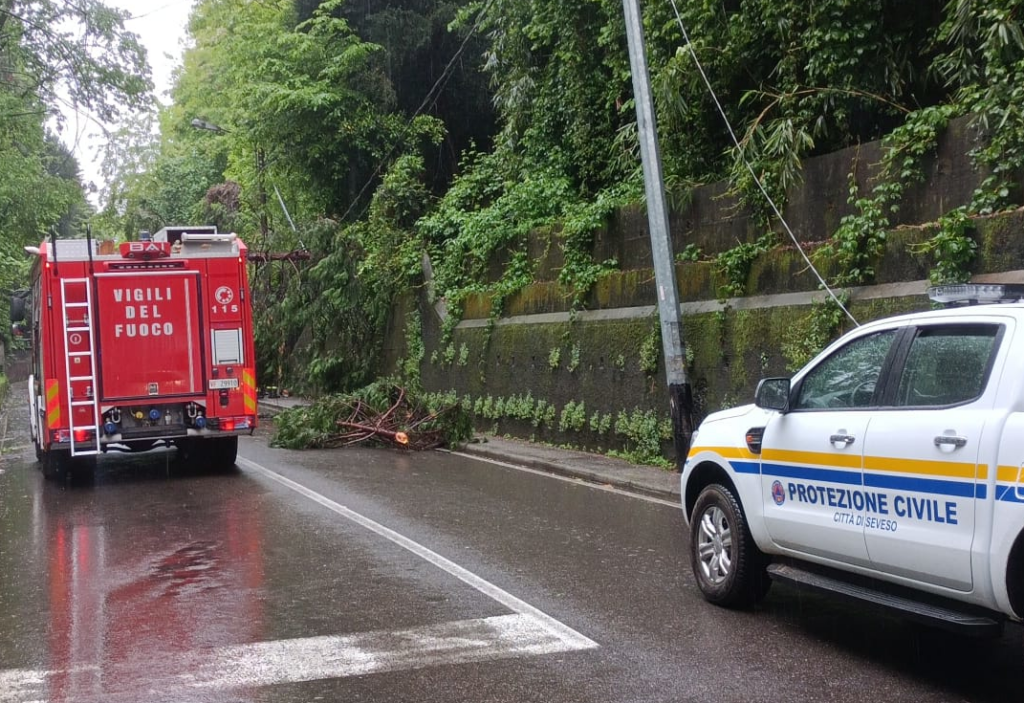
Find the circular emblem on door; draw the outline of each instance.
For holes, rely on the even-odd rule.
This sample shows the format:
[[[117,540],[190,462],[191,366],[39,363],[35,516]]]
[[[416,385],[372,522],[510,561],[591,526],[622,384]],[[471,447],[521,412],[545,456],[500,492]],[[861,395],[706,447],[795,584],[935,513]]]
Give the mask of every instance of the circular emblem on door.
[[[773,500],[776,504],[781,506],[785,501],[785,491],[783,486],[780,481],[776,480],[772,485],[771,491]]]
[[[220,286],[215,292],[215,298],[218,304],[225,305],[231,303],[234,297],[232,289],[227,286]]]

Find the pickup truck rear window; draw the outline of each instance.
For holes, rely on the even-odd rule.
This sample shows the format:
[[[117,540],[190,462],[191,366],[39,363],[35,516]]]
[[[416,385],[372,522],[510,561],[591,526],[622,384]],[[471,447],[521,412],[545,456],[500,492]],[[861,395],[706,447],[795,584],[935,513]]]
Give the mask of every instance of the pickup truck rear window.
[[[971,325],[920,328],[912,341],[897,391],[895,402],[896,406],[943,406],[967,402],[979,398],[984,390],[1000,327],[996,325]]]

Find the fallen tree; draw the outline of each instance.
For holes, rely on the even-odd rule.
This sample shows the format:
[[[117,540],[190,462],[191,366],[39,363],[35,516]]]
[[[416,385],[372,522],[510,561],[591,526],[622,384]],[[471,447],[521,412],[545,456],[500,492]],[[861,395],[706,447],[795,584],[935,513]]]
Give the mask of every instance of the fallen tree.
[[[341,447],[364,443],[413,450],[423,450],[458,444],[471,436],[472,426],[468,413],[453,397],[421,393],[398,385],[390,380],[380,380],[354,393],[324,397],[309,406],[287,410],[275,418],[276,431],[272,445],[293,449]]]

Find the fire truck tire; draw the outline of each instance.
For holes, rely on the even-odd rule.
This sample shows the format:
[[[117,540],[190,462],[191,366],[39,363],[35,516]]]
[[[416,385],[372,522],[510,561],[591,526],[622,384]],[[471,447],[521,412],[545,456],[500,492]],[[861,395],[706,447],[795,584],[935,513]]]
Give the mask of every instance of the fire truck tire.
[[[95,456],[80,458],[76,458],[69,463],[68,469],[72,483],[83,485],[88,485],[94,483],[97,464],[97,460]]]
[[[236,435],[231,437],[223,437],[208,440],[204,443],[208,445],[208,453],[207,455],[210,468],[216,471],[227,470],[234,466],[237,458],[238,438]]]
[[[67,477],[67,471],[70,459],[70,454],[68,451],[56,450],[51,450],[42,453],[43,455],[41,460],[43,475],[47,480],[62,481]]]

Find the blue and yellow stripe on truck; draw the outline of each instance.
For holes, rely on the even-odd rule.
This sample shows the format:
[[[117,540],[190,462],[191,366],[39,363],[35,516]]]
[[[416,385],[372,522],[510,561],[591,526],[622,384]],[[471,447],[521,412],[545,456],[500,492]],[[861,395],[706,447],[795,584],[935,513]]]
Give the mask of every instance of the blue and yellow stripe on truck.
[[[738,447],[701,447],[690,450],[689,460],[704,452],[712,452],[725,459],[736,473],[830,482],[840,484],[967,498],[986,499],[988,494],[989,467],[973,463],[898,458],[765,449],[760,457]],[[1013,466],[998,466],[996,478],[995,500],[1024,504],[1024,485],[1020,481],[1022,470]]]

